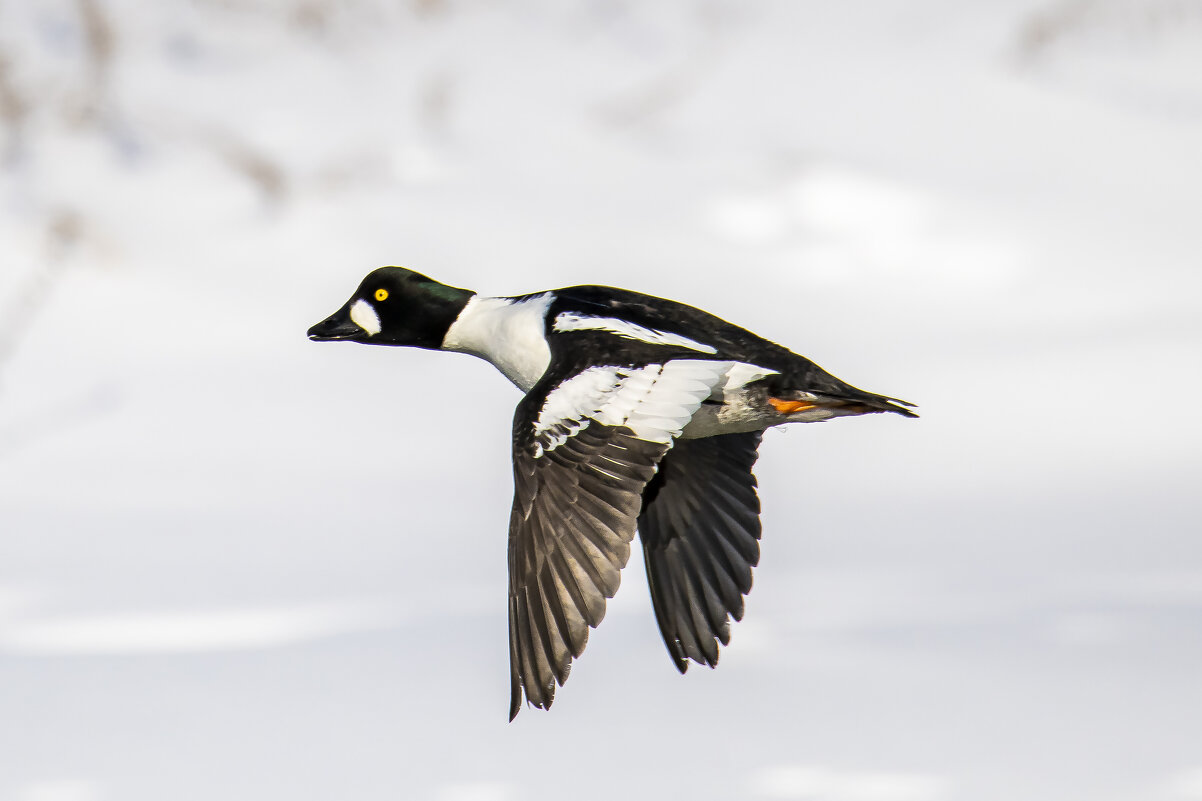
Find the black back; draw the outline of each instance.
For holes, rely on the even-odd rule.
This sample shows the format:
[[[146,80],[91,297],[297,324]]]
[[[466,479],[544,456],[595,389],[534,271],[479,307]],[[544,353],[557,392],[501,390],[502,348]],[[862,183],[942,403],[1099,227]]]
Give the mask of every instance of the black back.
[[[580,360],[582,365],[592,358],[613,352],[613,333],[592,330],[557,332],[553,329],[555,317],[566,311],[589,316],[618,318],[648,328],[687,337],[717,350],[716,354],[707,354],[685,347],[646,343],[631,339],[622,340],[622,355],[632,366],[660,362],[672,358],[728,360],[758,365],[778,372],[764,381],[770,391],[804,391],[851,399],[877,399],[883,397],[860,390],[835,377],[807,358],[705,311],[679,302],[614,287],[584,285],[559,289],[547,315],[548,335],[554,362],[557,353]]]

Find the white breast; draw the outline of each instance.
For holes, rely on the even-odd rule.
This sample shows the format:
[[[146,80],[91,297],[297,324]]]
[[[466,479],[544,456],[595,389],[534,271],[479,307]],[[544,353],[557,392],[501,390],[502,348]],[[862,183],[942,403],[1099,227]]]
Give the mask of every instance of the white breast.
[[[443,350],[468,353],[483,358],[491,363],[524,392],[528,392],[546,370],[550,360],[550,349],[545,337],[546,312],[554,297],[553,292],[518,301],[507,298],[473,296],[447,332],[442,345]]]

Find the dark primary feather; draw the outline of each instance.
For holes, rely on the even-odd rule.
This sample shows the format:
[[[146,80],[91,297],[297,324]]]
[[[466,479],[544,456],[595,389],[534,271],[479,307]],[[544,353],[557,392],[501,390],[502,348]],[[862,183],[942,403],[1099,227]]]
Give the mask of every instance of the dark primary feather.
[[[660,463],[659,470],[644,492],[644,501],[638,524],[656,620],[668,650],[680,672],[686,672],[689,659],[714,667],[718,659],[718,642],[729,643],[729,618],[742,619],[744,595],[751,589],[752,569],[759,559],[760,509],[753,469],[762,433],[750,432],[678,441]]]
[[[572,659],[584,651],[589,628],[598,625],[605,614],[605,602],[618,591],[620,570],[626,565],[644,488],[669,445],[637,439],[626,426],[608,426],[592,421],[563,443],[535,458],[530,406],[536,414],[543,397],[533,392],[517,409],[514,432],[515,497],[511,518],[509,542],[509,600],[511,687],[510,720],[519,712],[523,689],[530,704],[547,709],[552,702],[556,686],[566,680]]]

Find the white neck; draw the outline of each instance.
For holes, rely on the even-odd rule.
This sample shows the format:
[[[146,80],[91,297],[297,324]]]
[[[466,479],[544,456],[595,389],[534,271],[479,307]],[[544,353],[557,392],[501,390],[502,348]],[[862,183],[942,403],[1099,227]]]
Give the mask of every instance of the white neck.
[[[547,309],[555,297],[551,292],[522,300],[473,296],[447,331],[441,346],[443,350],[468,353],[489,361],[525,393],[530,390],[546,370],[550,360],[550,353],[545,334]]]

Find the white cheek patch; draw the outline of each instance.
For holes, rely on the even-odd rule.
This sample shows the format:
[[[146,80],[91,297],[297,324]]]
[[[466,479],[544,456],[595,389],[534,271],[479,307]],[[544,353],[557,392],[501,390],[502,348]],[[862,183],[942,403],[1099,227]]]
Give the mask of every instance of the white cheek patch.
[[[350,307],[350,317],[352,321],[370,335],[377,335],[381,330],[379,316],[371,304],[364,300],[359,299]]]

